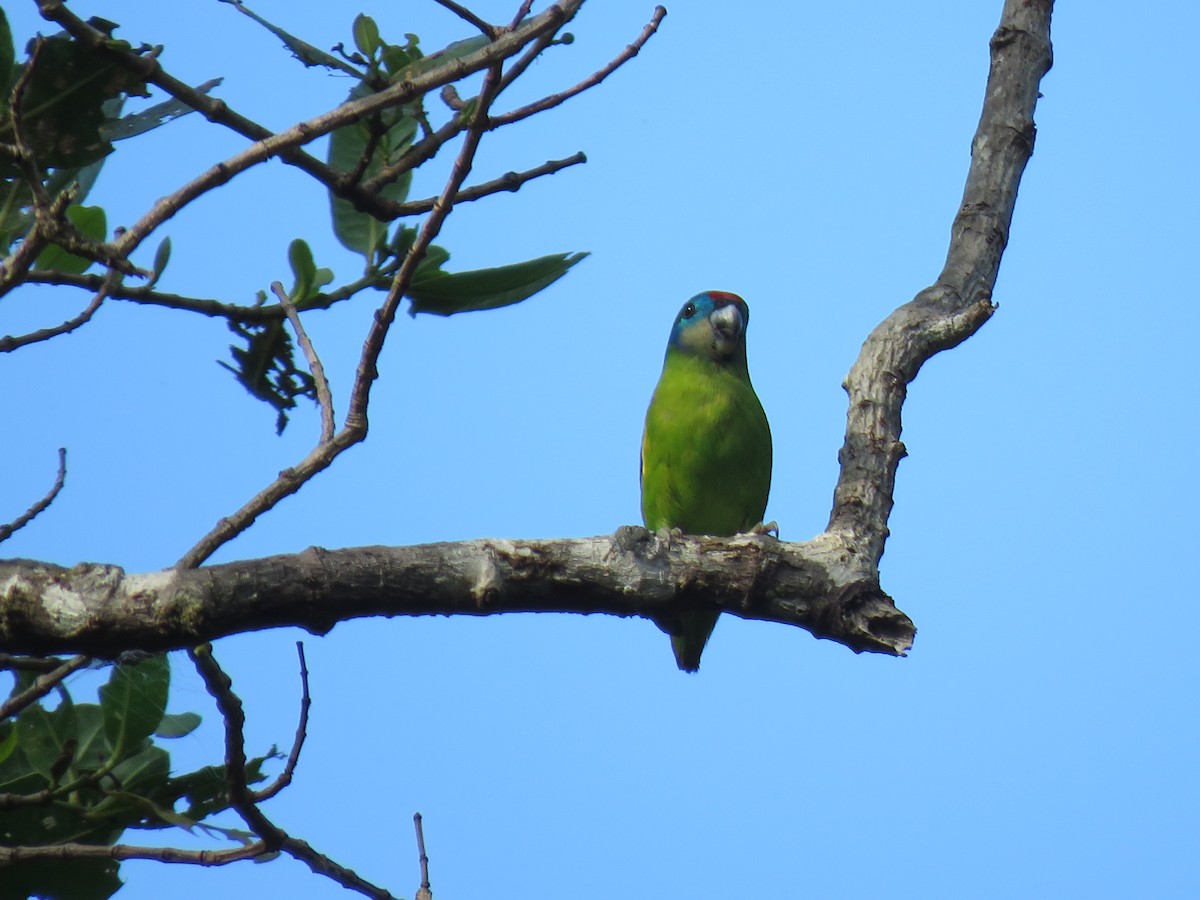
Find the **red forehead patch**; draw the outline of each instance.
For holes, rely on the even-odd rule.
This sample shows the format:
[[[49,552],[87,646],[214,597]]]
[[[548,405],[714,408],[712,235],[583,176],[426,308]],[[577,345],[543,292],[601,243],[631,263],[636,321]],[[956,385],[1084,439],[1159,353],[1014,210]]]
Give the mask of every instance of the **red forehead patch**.
[[[744,301],[739,296],[732,293],[719,291],[708,291],[709,295],[714,301],[726,303],[735,303],[744,304]]]

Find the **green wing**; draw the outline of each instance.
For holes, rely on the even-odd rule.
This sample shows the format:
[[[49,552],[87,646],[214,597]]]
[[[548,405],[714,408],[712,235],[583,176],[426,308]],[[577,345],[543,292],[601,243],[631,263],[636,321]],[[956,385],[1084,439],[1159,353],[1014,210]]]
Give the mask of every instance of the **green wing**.
[[[647,414],[642,447],[641,476],[643,521],[649,529],[676,528],[688,534],[731,535],[748,531],[762,521],[768,499],[772,461],[772,442],[767,418],[747,376],[709,360],[681,354],[669,354]],[[696,613],[672,628],[672,642],[680,668],[695,672],[703,649],[719,613]]]

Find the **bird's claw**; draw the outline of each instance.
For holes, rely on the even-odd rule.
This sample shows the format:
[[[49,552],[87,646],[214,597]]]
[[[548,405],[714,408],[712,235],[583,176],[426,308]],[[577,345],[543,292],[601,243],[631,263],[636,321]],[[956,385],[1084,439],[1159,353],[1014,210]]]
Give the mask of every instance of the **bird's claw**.
[[[749,532],[750,534],[763,535],[773,534],[777,540],[779,537],[779,528],[777,522],[773,520],[766,523],[761,522],[752,527]]]
[[[683,530],[677,527],[662,527],[656,530],[655,534],[659,541],[664,545],[666,550],[670,551],[673,547],[674,540],[683,536]]]

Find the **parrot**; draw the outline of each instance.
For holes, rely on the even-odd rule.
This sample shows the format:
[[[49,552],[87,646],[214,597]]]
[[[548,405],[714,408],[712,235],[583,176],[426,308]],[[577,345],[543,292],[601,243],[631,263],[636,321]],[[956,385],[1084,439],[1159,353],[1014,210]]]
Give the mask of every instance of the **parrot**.
[[[772,472],[772,440],[768,420],[749,377],[745,336],[749,315],[747,302],[729,292],[707,291],[687,300],[675,319],[667,346],[662,372],[647,410],[641,449],[640,483],[642,520],[648,530],[726,536],[749,532],[764,533],[770,526],[763,525]],[[678,668],[688,672],[697,672],[702,652],[717,622],[719,610],[686,613],[662,627],[669,633]]]

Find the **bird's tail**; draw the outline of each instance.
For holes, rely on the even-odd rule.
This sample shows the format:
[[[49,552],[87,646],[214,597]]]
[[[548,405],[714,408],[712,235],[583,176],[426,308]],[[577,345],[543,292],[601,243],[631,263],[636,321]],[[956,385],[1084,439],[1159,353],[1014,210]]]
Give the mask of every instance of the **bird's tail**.
[[[681,616],[671,635],[671,642],[678,667],[683,671],[692,672],[698,671],[701,655],[719,617],[719,611],[689,612]]]

